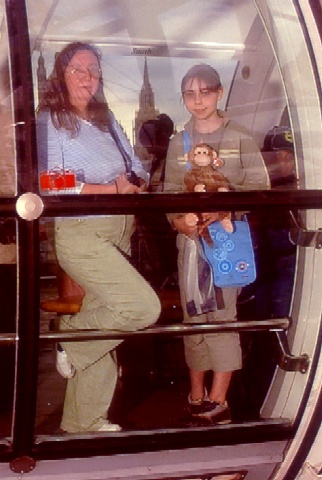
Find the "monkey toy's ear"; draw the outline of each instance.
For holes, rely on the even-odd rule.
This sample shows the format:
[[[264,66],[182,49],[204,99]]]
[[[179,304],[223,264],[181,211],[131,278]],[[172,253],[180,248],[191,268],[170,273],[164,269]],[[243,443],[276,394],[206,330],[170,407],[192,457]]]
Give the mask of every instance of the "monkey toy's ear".
[[[213,152],[213,166],[216,167],[222,167],[224,165],[224,161],[219,158],[216,151],[214,149]]]

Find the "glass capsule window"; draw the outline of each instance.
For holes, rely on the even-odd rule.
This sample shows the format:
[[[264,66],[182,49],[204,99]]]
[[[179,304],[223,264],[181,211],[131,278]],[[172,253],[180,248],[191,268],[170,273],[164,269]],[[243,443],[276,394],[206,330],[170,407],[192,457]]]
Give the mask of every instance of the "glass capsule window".
[[[304,24],[292,2],[230,1],[100,1],[56,2],[28,0],[1,6],[1,73],[0,230],[1,272],[8,291],[2,290],[7,320],[1,326],[0,363],[8,365],[4,381],[9,384],[0,403],[2,437],[19,444],[25,370],[32,369],[30,398],[27,405],[30,418],[19,452],[32,448],[34,436],[46,456],[46,445],[54,438],[73,446],[73,441],[103,439],[113,452],[131,451],[138,440],[140,452],[147,450],[152,431],[161,450],[164,431],[172,448],[183,448],[186,431],[192,432],[188,446],[195,447],[200,429],[206,432],[206,445],[225,443],[217,425],[226,425],[244,435],[245,422],[265,436],[265,429],[281,428],[286,438],[297,421],[308,386],[303,394],[303,374],[313,369],[318,340],[316,332],[320,313],[315,301],[319,294],[313,278],[319,275],[318,233],[321,212],[309,192],[321,190],[320,156],[321,116],[316,65]],[[227,349],[241,359],[220,368],[234,371],[222,404],[211,399],[215,391],[209,363],[200,356],[197,364],[194,351],[204,344],[201,353],[216,363],[213,344],[214,338],[222,339],[222,359]],[[196,166],[196,144],[206,144],[209,161],[229,179],[220,192],[205,189],[205,179],[188,188],[188,172]],[[212,283],[218,267],[227,284],[211,285],[212,298],[199,298],[192,283],[191,257],[206,264],[202,279]],[[249,227],[252,246],[250,255],[235,247],[233,234],[240,223]],[[178,235],[178,223],[190,213],[201,237]],[[120,178],[120,161],[125,174],[134,169],[141,179],[140,188]],[[196,65],[212,75],[208,85],[200,72],[185,80],[187,72]],[[209,119],[218,109],[226,114],[213,117],[226,128],[209,130]],[[24,28],[30,42],[24,47],[15,27]],[[191,389],[199,385],[202,371],[204,391],[193,399]],[[60,57],[60,52],[78,41],[86,47],[75,48]],[[252,280],[232,286],[232,274]],[[17,23],[17,5],[27,15]],[[242,474],[227,473],[223,478],[244,478]],[[210,241],[210,263],[204,261]],[[212,229],[203,222],[215,217]],[[238,126],[228,127],[231,118]]]

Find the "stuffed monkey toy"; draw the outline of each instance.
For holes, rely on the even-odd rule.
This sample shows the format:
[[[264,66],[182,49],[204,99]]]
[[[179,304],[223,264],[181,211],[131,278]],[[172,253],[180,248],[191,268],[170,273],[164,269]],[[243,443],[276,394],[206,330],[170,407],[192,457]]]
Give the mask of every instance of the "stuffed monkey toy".
[[[189,192],[206,192],[229,191],[231,186],[225,176],[215,167],[223,166],[223,161],[218,157],[216,152],[209,145],[201,143],[194,146],[187,155],[187,159],[191,165],[191,169],[186,172],[184,179],[185,184]],[[218,212],[218,219],[227,232],[232,233],[233,229],[230,212]],[[202,221],[201,217],[193,213],[185,214],[185,220],[188,226],[193,226]],[[202,235],[211,246],[213,243],[209,235],[209,231],[205,229]]]

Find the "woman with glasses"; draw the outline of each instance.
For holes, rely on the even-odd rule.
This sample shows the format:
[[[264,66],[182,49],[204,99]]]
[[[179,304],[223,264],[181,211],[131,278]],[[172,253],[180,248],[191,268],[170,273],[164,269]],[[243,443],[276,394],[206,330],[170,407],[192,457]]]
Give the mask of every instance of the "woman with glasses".
[[[167,157],[165,177],[165,191],[172,192],[185,191],[184,177],[186,170],[185,155],[192,145],[205,143],[214,149],[222,161],[221,171],[235,190],[264,189],[269,188],[269,180],[262,157],[253,139],[244,129],[233,123],[223,111],[219,110],[218,105],[223,95],[223,89],[218,72],[211,65],[201,64],[192,67],[181,80],[181,91],[184,104],[191,116],[183,131],[175,135],[170,143]],[[204,334],[184,336],[185,357],[190,373],[190,392],[188,398],[188,405],[192,416],[205,418],[214,423],[227,423],[232,420],[226,398],[233,371],[240,369],[242,365],[240,342],[238,333]],[[179,213],[167,215],[174,228],[178,231],[177,244],[179,252],[178,259],[179,283],[185,322],[201,323],[235,321],[238,288],[222,288],[222,301],[218,302],[216,310],[195,316],[189,316],[186,310],[183,273],[183,262],[185,246],[187,237],[193,238],[212,222],[219,220],[216,212],[202,213],[203,223],[192,226],[186,222],[186,214]],[[206,375],[207,371],[212,371],[212,382],[208,391],[206,388]]]
[[[75,173],[77,185],[57,191],[55,183],[49,183],[48,193],[111,194],[138,193],[144,190],[148,180],[148,176],[133,151],[126,137],[109,108],[104,95],[99,52],[94,46],[78,42],[67,45],[56,57],[54,67],[38,109],[37,130],[39,165],[40,173],[60,170]],[[55,250],[60,267],[84,289],[85,294],[80,312],[72,316],[61,316],[60,330],[92,329],[130,331],[147,327],[156,321],[160,312],[160,303],[155,293],[142,277],[131,265],[127,259],[130,249],[130,239],[134,229],[134,218],[128,214],[102,217],[60,218],[55,219]],[[121,427],[108,419],[108,410],[113,397],[117,378],[117,367],[112,353],[121,340],[75,342],[63,343],[58,352],[58,370],[68,378],[61,429],[70,433],[89,431],[118,431]],[[126,175],[125,161],[131,162],[131,168],[139,179],[138,185],[131,184]]]

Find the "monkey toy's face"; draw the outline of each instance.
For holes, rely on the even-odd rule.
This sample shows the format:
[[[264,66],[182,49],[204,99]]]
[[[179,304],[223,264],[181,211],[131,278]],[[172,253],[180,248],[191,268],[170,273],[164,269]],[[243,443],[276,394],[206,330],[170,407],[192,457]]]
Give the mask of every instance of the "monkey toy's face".
[[[195,148],[194,153],[194,164],[200,167],[202,167],[210,165],[213,163],[213,155],[209,148],[206,147],[208,146],[199,146]]]

